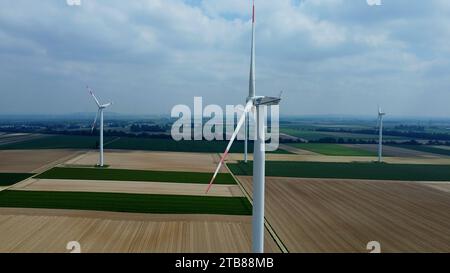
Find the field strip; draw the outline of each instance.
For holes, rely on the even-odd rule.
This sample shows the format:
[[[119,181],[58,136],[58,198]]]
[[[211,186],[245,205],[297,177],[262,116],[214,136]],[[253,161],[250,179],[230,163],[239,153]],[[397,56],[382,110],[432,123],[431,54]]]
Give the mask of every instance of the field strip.
[[[47,170],[52,168],[58,164],[73,157],[77,157],[80,153],[84,153],[80,151],[73,154],[71,154],[62,158],[60,158],[37,169],[33,171],[34,175],[30,177],[12,185],[6,187],[0,188],[0,192],[8,189],[16,185],[20,187],[22,184],[22,186],[31,184],[35,182],[33,178],[43,172],[47,171]]]
[[[450,193],[450,183],[424,183],[422,184],[428,187],[431,187],[438,190],[448,193]]]
[[[270,235],[282,253],[289,253],[289,251],[276,233],[268,221],[266,217],[265,216],[264,222],[266,230]],[[252,198],[245,188],[243,186],[240,181],[231,171],[228,167],[226,163],[224,164],[228,171],[233,177],[239,186],[240,189],[245,196],[251,204],[253,207],[253,202]]]
[[[63,164],[65,165],[75,165],[76,163],[77,162],[85,157],[89,154],[90,154],[90,151],[88,151],[75,157],[71,159],[70,159]]]
[[[86,154],[86,151],[78,151],[73,154],[68,155],[62,158],[60,158],[50,163],[38,168],[38,169],[33,170],[33,173],[37,173],[38,174],[46,171],[62,163],[72,159],[73,158]]]
[[[448,239],[450,228],[448,213],[450,206],[450,194],[415,183],[373,183],[365,181],[358,182],[343,180],[338,181],[329,179],[317,180],[290,178],[280,178],[266,177],[266,205],[267,215],[279,235],[291,252],[321,252],[367,252],[366,246],[369,241],[377,240],[381,243],[383,252],[448,252],[450,248],[450,243]],[[252,188],[252,177],[239,177],[245,187],[251,192]]]
[[[63,168],[57,167],[35,176],[35,178],[42,179],[52,179],[75,180],[107,180],[114,181],[159,182],[185,183],[198,184],[208,184],[212,176],[212,173],[187,172],[167,171],[134,170],[121,169],[87,168]],[[219,173],[216,178],[216,183],[219,184],[234,185],[237,183],[229,173]]]
[[[30,208],[18,208],[0,207],[0,215],[14,215],[37,216],[65,216],[70,217],[93,218],[97,218],[113,220],[140,220],[147,221],[145,220],[158,221],[198,221],[200,222],[209,221],[244,222],[251,223],[251,216],[245,215],[226,215],[228,216],[212,214],[159,214],[137,213],[118,212],[104,211],[82,210],[52,209]]]
[[[0,137],[0,146],[5,145],[23,142],[37,139],[45,137],[45,136],[37,134],[19,134],[15,135],[11,134],[8,134],[8,135]]]
[[[115,150],[107,149],[105,152],[105,162],[110,168],[115,169],[153,170],[164,171],[206,172],[213,172],[216,166],[214,162],[215,158],[213,153],[191,153],[169,152],[146,151],[126,150]],[[80,157],[74,160],[67,162],[68,165],[73,165],[94,166],[98,161],[98,152],[91,151],[86,156]],[[226,172],[226,168],[222,168],[221,173]]]
[[[207,195],[205,192],[205,185],[201,184],[176,183],[158,182],[142,182],[122,181],[124,182],[100,180],[102,181],[90,180],[65,180],[43,179],[29,179],[29,183],[20,185],[14,187],[10,187],[10,190],[43,191],[94,192],[125,193],[148,194],[177,195],[204,196],[243,197],[243,193],[239,194],[239,185],[215,185]]]
[[[319,154],[314,152],[299,148],[284,144],[279,144],[280,149],[281,149],[285,150],[294,154],[301,155],[321,155]]]
[[[266,154],[266,161],[281,161],[304,162],[331,163],[371,163],[376,161],[376,157],[374,156],[369,157],[365,156],[338,156],[316,155],[285,154]],[[384,157],[383,161],[386,163],[397,164],[415,164],[419,165],[423,164],[428,165],[450,165],[450,158],[440,157]],[[234,163],[244,160],[244,154],[237,153],[233,153],[228,155],[228,163]],[[248,160],[253,160],[253,156],[249,154]]]
[[[251,216],[245,216],[203,215],[183,214],[147,214],[115,213],[95,211],[50,210],[44,209],[0,209],[0,252],[17,253],[29,252],[36,253],[67,253],[66,244],[70,241],[79,241],[83,253],[102,253],[107,252],[118,253],[251,253]],[[280,252],[267,234],[266,245],[266,252]]]
[[[0,207],[32,208],[61,209],[114,211],[115,212],[176,214],[209,214],[232,215],[251,215],[251,205],[245,197],[228,197],[204,196],[141,194],[119,193],[87,192],[66,192],[44,191],[24,191],[9,190],[0,192]]]
[[[315,162],[281,161],[266,161],[266,176],[277,177],[321,178],[340,179],[380,180],[409,181],[450,181],[450,166],[440,165],[418,164],[389,164],[367,163],[345,163]],[[236,164],[228,163],[228,167],[233,171],[235,175],[251,176],[253,166],[251,161],[247,164],[241,161]]]
[[[336,181],[339,182],[353,182],[357,183],[359,182],[364,183],[368,182],[369,183],[401,183],[418,184],[422,184],[426,185],[427,184],[450,185],[450,181],[411,181],[403,180],[405,181],[399,180],[384,180],[362,179],[358,179],[336,178],[317,178],[297,177],[293,177],[273,176],[266,176],[267,178],[274,179],[281,179],[279,180],[288,179],[294,179],[300,181],[328,181],[331,183]],[[240,175],[238,176],[245,177],[249,177],[251,176]]]

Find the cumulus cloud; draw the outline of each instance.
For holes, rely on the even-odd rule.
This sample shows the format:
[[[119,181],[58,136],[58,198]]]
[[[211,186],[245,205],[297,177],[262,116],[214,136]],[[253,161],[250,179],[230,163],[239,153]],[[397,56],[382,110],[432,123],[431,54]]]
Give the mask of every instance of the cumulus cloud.
[[[115,101],[114,112],[143,114],[169,114],[172,105],[193,103],[193,96],[204,96],[206,103],[227,104],[244,103],[248,87],[251,1],[247,0],[83,0],[80,7],[68,6],[65,0],[5,0],[0,15],[0,113],[63,113],[91,111],[92,105],[83,88],[87,83],[95,88],[100,97]],[[275,95],[283,88],[285,96],[282,106],[282,114],[345,114],[370,115],[379,103],[389,112],[396,115],[450,115],[450,110],[444,102],[450,100],[448,72],[449,71],[450,6],[446,0],[415,1],[399,0],[384,0],[382,6],[372,8],[363,0],[257,0],[257,94]],[[26,105],[26,110],[18,107]]]

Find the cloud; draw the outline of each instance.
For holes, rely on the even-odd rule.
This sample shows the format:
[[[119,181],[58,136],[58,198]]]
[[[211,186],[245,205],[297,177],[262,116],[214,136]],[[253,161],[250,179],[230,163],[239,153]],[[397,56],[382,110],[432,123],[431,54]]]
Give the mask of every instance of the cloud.
[[[168,114],[174,104],[191,104],[194,96],[204,96],[206,103],[231,104],[243,103],[248,89],[251,2],[244,0],[140,0],[130,1],[108,0],[84,0],[81,7],[67,6],[64,0],[29,1],[25,0],[8,0],[0,12],[0,113],[58,113],[92,111],[92,105],[83,88],[88,83],[96,89],[100,97],[117,102],[111,111],[144,114]],[[450,6],[446,0],[416,1],[384,1],[381,7],[369,7],[365,0],[346,1],[342,0],[257,0],[257,94],[276,95],[281,88],[286,92],[281,114],[371,114],[379,103],[391,113],[399,115],[418,115],[422,109],[427,109],[426,115],[450,115],[450,110],[441,102],[450,100],[450,93],[445,91],[450,82],[446,76],[450,71],[448,39],[450,35]],[[26,110],[18,107],[19,103],[26,106]]]

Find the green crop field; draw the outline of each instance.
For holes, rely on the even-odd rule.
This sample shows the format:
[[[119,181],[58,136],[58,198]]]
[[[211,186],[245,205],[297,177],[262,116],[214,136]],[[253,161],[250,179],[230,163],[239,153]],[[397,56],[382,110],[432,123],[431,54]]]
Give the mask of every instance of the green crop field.
[[[395,147],[399,147],[407,149],[430,153],[441,155],[450,156],[450,150],[445,149],[431,146],[425,145],[389,145]]]
[[[4,187],[6,186],[10,186],[16,183],[26,179],[32,176],[34,174],[22,173],[0,173],[0,186]]]
[[[444,165],[395,164],[365,163],[339,163],[317,162],[296,162],[274,161],[266,161],[266,176],[314,178],[329,178],[352,179],[394,180],[415,181],[450,181],[450,166]],[[235,164],[227,164],[235,175],[252,175],[252,163],[239,162]]]
[[[105,146],[105,148],[112,149],[146,150],[153,151],[165,151],[190,152],[223,153],[229,141],[177,141],[170,139],[160,139],[136,138],[124,137],[126,138],[121,138]],[[242,153],[244,150],[244,142],[240,141],[236,141],[233,145],[230,151],[232,153]],[[248,151],[253,151],[253,143],[249,141]],[[282,153],[289,154],[289,152],[283,150],[279,150],[274,153]]]
[[[344,139],[345,140],[354,139],[358,140],[371,141],[371,140],[376,141],[378,140],[378,135],[350,133],[344,132],[329,132],[321,131],[292,129],[286,128],[282,128],[281,132],[289,135],[297,137],[302,138],[309,141],[314,141],[326,138]],[[408,140],[408,139],[400,137],[386,135],[384,138],[386,140]]]
[[[106,211],[122,212],[141,213],[178,214],[212,214],[235,215],[251,215],[252,212],[251,205],[245,197],[210,197],[198,196],[164,195],[131,194],[119,193],[96,193],[74,192],[56,192],[12,191],[8,190],[0,192],[0,207],[29,208],[64,209]]]
[[[176,141],[172,139],[133,138],[133,137],[104,137],[104,149],[111,149],[135,150],[154,151],[165,151],[188,152],[215,153],[223,153],[228,143],[227,141]],[[33,139],[17,143],[8,144],[4,145],[0,145],[0,149],[4,150],[19,149],[93,149],[97,148],[98,140],[98,136],[80,136],[50,135],[45,137],[37,139]],[[231,153],[242,153],[244,150],[244,142],[240,141],[236,141],[231,149]],[[281,149],[272,153],[278,153],[289,154],[290,152]],[[249,151],[253,151],[253,143],[249,141]]]
[[[19,149],[95,149],[99,140],[98,136],[78,136],[52,135],[40,138],[28,140],[21,142],[3,145],[0,145],[0,149],[4,150]],[[106,143],[114,139],[116,137],[104,137],[105,144]]]
[[[122,181],[163,182],[182,183],[188,183],[209,184],[213,174],[208,173],[186,172],[162,171],[125,170],[123,169],[93,168],[62,168],[56,167],[36,176],[36,178],[43,179],[57,179],[80,180],[99,180]],[[229,173],[219,173],[216,178],[215,183],[220,184],[236,184],[236,182]]]
[[[362,149],[347,147],[340,144],[336,144],[306,143],[300,143],[296,144],[291,144],[291,146],[302,149],[321,154],[325,155],[336,156],[376,156],[376,153]]]
[[[309,141],[314,140],[318,140],[324,138],[330,137],[330,135],[328,134],[323,133],[310,130],[302,130],[287,128],[281,128],[280,131],[282,133],[290,135],[296,137],[304,139]]]

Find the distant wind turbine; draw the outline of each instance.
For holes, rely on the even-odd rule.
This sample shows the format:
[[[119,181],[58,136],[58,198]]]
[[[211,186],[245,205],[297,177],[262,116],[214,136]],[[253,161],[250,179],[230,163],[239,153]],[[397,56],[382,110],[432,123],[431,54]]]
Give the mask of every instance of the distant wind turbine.
[[[382,111],[380,106],[378,109],[378,121],[379,131],[378,150],[378,162],[382,163],[382,153],[383,129],[383,117],[387,114],[383,112]]]
[[[252,249],[254,253],[264,253],[264,223],[265,169],[265,117],[263,107],[267,106],[278,105],[281,99],[280,97],[275,97],[255,96],[254,91],[255,82],[254,71],[254,58],[252,57],[252,61],[250,77],[250,96],[247,101],[244,111],[227,146],[225,151],[222,156],[206,191],[208,193],[229,151],[241,128],[248,119],[248,113],[256,108],[256,139],[254,144],[253,161],[253,201],[252,236]],[[255,25],[255,6],[253,0],[253,9],[252,24]],[[252,41],[252,56],[254,53],[254,44]],[[254,41],[254,27],[252,35]]]
[[[100,113],[100,138],[99,151],[100,153],[99,162],[98,166],[103,167],[104,165],[103,142],[103,135],[104,121],[103,117],[104,117],[103,113],[104,109],[105,109],[113,104],[114,103],[101,104],[93,92],[93,90],[88,87],[87,88],[88,90],[91,95],[96,103],[98,107],[98,110],[93,123],[92,126],[91,131],[92,133],[94,129],[97,121],[98,116]]]

